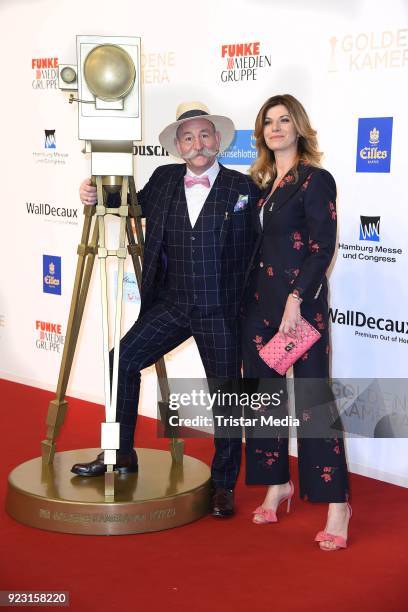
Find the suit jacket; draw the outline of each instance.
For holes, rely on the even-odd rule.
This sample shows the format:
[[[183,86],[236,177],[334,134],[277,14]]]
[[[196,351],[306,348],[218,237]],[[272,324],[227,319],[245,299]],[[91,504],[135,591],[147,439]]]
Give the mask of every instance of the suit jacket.
[[[215,191],[216,206],[221,214],[217,214],[218,221],[214,229],[219,235],[221,258],[219,264],[221,271],[220,277],[221,283],[220,292],[226,313],[233,316],[237,314],[243,290],[245,273],[252,253],[255,235],[253,231],[251,210],[255,207],[260,191],[249,177],[220,165],[220,171],[212,187],[211,194]],[[141,294],[141,313],[147,309],[157,294],[165,275],[165,260],[163,256],[163,236],[169,207],[177,184],[186,173],[186,164],[171,164],[158,167],[142,190],[138,192],[138,202],[146,219],[146,229]]]
[[[336,242],[336,186],[332,175],[326,170],[302,163],[298,166],[298,180],[292,171],[285,176],[270,198],[266,201],[271,185],[262,194],[254,214],[253,222],[257,236],[249,267],[246,276],[248,302],[255,299],[265,319],[274,327],[279,327],[289,293],[296,289],[304,300],[301,307],[302,315],[316,326],[316,314],[326,320],[328,316],[326,272],[334,254]],[[259,209],[264,205],[263,230],[259,218]]]

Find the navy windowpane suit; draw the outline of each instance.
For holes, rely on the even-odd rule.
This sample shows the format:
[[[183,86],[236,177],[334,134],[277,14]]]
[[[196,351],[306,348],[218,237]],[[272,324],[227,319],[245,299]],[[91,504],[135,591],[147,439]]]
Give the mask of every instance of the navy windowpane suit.
[[[127,453],[132,449],[140,386],[140,370],[149,366],[191,336],[195,339],[208,378],[235,379],[240,378],[241,348],[238,312],[243,290],[245,273],[248,266],[254,243],[251,211],[259,197],[259,191],[249,177],[220,165],[220,170],[193,228],[190,223],[184,189],[185,164],[172,164],[157,168],[146,185],[138,194],[138,201],[146,218],[146,233],[141,293],[141,308],[139,318],[122,339],[120,346],[117,418],[121,425],[120,452]],[[212,466],[212,480],[215,487],[233,488],[238,474],[241,456],[241,438],[215,438],[215,454]]]

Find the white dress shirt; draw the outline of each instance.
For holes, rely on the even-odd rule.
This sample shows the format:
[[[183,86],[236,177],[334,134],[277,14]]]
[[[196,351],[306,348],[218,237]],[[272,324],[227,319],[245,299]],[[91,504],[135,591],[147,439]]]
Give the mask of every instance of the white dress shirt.
[[[203,175],[196,175],[187,168],[186,175],[195,177],[198,176],[202,177],[207,176],[211,187],[208,188],[200,184],[195,185],[189,188],[185,187],[185,192],[188,210],[191,225],[193,228],[202,209],[206,199],[215,181],[220,169],[218,161],[216,159],[212,165]]]
[[[263,228],[264,209],[264,206],[262,206],[259,213],[259,218],[261,227]]]
[[[260,224],[263,230],[264,218],[264,210],[265,206],[269,205],[269,211],[271,211],[274,205],[274,203],[273,202],[269,202],[272,196],[272,195],[271,191],[266,198],[259,212],[259,216]]]

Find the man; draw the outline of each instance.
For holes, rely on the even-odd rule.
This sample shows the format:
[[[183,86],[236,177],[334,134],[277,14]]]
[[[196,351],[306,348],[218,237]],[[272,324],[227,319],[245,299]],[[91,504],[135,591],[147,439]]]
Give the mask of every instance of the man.
[[[228,146],[234,137],[235,129],[231,119],[213,114],[200,102],[180,104],[176,114],[177,119],[160,134],[159,141],[168,152],[185,160],[185,164],[165,165],[157,168],[146,185],[138,194],[138,201],[146,218],[146,231],[141,293],[141,308],[139,318],[121,341],[120,348],[117,417],[120,424],[120,444],[115,469],[123,473],[137,471],[137,459],[133,444],[140,385],[140,372],[190,337],[194,336],[208,379],[235,380],[240,377],[241,358],[239,324],[239,308],[245,272],[251,255],[253,240],[250,211],[258,195],[258,190],[249,177],[220,165],[215,156]],[[214,516],[228,516],[234,513],[233,491],[239,470],[241,457],[241,438],[215,437],[215,457],[211,468],[213,492],[212,511]],[[101,453],[94,462],[73,465],[72,472],[82,476],[97,476],[105,472]],[[96,204],[96,190],[88,180],[82,183],[80,190],[81,200],[86,204]]]

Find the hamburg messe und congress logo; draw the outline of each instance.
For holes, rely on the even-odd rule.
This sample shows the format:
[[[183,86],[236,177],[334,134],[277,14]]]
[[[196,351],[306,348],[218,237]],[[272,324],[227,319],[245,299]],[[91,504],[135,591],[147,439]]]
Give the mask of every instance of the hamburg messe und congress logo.
[[[380,242],[380,216],[360,216],[360,224],[359,241],[369,241]]]
[[[358,234],[359,240],[354,242],[347,242],[340,240],[338,245],[339,255],[351,262],[355,261],[368,262],[377,264],[390,263],[397,263],[404,252],[401,246],[395,244],[392,237],[390,242],[391,231],[389,219],[385,217],[385,225],[382,229],[384,232],[385,242],[383,245],[380,230],[381,216],[372,216],[360,215],[360,220]]]
[[[45,131],[45,136],[44,145],[45,149],[56,149],[56,144],[55,129],[51,130],[44,129],[44,133]]]
[[[33,158],[36,163],[59,165],[66,165],[69,155],[68,153],[57,151],[56,129],[44,129],[43,134],[43,147],[41,151],[33,151]]]

